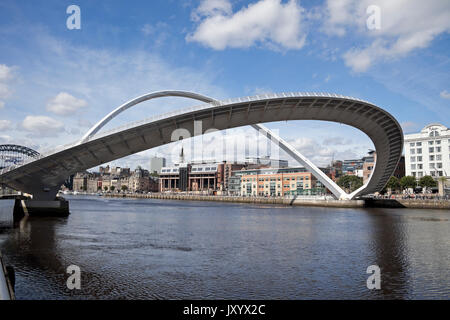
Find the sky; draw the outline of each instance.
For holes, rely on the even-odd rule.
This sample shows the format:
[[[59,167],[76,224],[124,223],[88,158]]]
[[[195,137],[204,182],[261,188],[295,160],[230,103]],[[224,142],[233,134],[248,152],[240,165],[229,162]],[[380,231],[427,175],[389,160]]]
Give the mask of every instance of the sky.
[[[437,122],[449,127],[450,111],[450,0],[336,0],[322,1],[282,0],[124,1],[80,1],[48,0],[42,1],[0,0],[0,144],[11,143],[27,146],[41,152],[76,141],[94,124],[119,105],[139,95],[160,90],[179,90],[194,91],[220,100],[264,93],[295,92],[328,92],[355,97],[374,103],[392,114],[401,124],[405,133],[419,132],[426,124]],[[318,165],[327,165],[331,160],[361,158],[374,144],[359,130],[340,124],[318,121],[290,121],[266,124]],[[104,130],[200,103],[182,98],[165,98],[143,103],[125,112],[105,126]],[[171,158],[179,152],[180,143],[172,143],[115,161],[111,165],[148,167],[148,159],[154,155]],[[244,127],[224,131],[225,139],[204,135],[202,144],[211,150],[220,149],[220,143],[232,144],[246,136],[251,141],[255,134],[252,128]],[[184,143],[188,160],[196,158],[190,147],[202,137]],[[265,155],[259,151],[250,143],[250,156]],[[286,159],[290,158],[281,151],[270,155]],[[71,5],[78,6],[80,15],[77,20],[76,11],[68,10]],[[235,156],[240,160],[246,155],[242,153]]]

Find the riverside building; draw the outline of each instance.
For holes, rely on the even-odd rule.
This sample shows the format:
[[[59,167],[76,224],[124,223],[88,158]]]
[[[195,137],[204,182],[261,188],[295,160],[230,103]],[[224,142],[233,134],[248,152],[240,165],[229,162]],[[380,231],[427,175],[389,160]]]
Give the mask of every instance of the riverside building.
[[[215,162],[201,163],[193,161],[192,163],[181,163],[166,167],[161,168],[161,172],[159,179],[160,192],[180,192],[187,191],[197,193],[222,193],[223,191],[228,189],[228,181],[234,171],[242,169],[247,164],[243,163],[227,162],[219,163]]]
[[[273,168],[250,170],[241,170],[240,174],[241,182],[241,196],[276,196],[299,195],[321,195],[326,194],[326,188],[309,172],[303,167],[295,167],[293,168]]]
[[[406,175],[410,175],[419,179],[425,175],[429,175],[436,178],[441,177],[450,177],[450,130],[442,124],[434,123],[426,126],[418,133],[404,135],[405,169]]]

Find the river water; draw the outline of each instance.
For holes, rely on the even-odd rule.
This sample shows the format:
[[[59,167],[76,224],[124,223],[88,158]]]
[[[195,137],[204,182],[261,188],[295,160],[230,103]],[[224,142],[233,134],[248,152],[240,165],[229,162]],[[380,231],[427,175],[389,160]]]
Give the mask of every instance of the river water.
[[[0,200],[0,249],[7,263],[14,266],[16,271],[16,295],[18,299],[420,299],[450,299],[450,210],[386,209],[350,209],[268,206],[211,202],[197,202],[143,199],[116,199],[78,196],[69,198],[71,215],[66,218],[30,218],[22,220],[19,226],[13,229],[12,214],[13,200]],[[365,283],[370,275],[365,272],[369,265],[378,265],[381,269],[381,290],[369,290]],[[68,290],[66,281],[69,276],[65,271],[72,264],[81,268],[81,289]]]

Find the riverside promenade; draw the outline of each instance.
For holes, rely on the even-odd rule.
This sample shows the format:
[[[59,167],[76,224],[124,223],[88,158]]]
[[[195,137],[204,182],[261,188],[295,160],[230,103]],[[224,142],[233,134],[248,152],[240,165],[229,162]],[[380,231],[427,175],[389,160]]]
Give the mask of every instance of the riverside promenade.
[[[162,193],[140,194],[104,193],[103,197],[130,198],[140,198],[176,200],[193,201],[213,201],[238,203],[261,204],[281,205],[292,206],[311,206],[324,207],[347,208],[362,208],[367,207],[390,208],[405,208],[428,209],[450,209],[450,200],[425,199],[421,200],[417,199],[382,199],[338,200],[326,198],[314,198],[310,197],[306,198],[302,197],[293,198],[275,197],[248,197],[232,196],[210,195],[175,194]]]

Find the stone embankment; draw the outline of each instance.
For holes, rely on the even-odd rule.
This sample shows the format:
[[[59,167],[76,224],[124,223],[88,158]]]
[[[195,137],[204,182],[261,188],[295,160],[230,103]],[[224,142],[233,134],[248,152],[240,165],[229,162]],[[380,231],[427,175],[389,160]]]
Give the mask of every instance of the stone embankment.
[[[210,195],[196,195],[159,193],[145,194],[112,194],[108,193],[102,195],[106,197],[118,197],[143,198],[177,200],[194,201],[211,201],[241,203],[262,204],[301,206],[336,207],[337,208],[360,208],[367,207],[390,208],[407,208],[430,209],[450,209],[450,200],[433,200],[429,199],[425,200],[407,199],[377,199],[355,200],[339,200],[319,198],[277,198],[255,197],[218,196]]]

